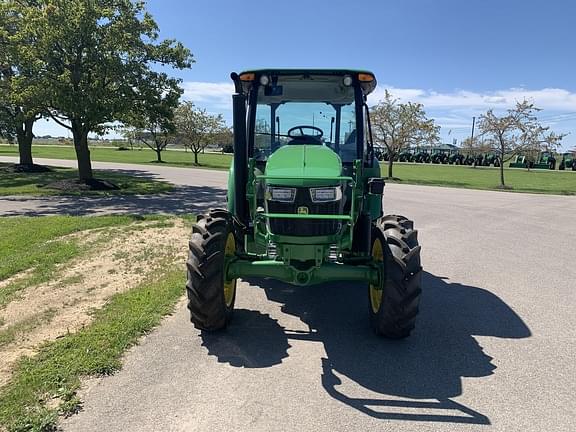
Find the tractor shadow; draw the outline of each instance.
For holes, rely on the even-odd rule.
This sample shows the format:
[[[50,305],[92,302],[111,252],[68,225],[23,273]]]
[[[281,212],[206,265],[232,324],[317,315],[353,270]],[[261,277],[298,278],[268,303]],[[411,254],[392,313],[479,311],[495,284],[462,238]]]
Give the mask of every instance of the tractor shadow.
[[[207,348],[210,355],[215,355],[220,363],[227,363],[234,367],[255,368],[264,368],[279,364],[287,357],[290,346],[283,327],[275,320],[268,315],[254,310],[239,309],[234,311],[233,321],[224,332],[201,332],[202,345]]]
[[[337,400],[369,416],[380,419],[477,424],[491,424],[486,416],[450,399],[462,395],[462,377],[489,377],[496,368],[490,356],[484,352],[473,336],[486,336],[515,339],[529,337],[532,333],[519,316],[497,296],[484,289],[450,282],[425,272],[423,282],[424,290],[416,329],[410,338],[399,341],[386,340],[373,334],[369,327],[367,316],[368,301],[365,289],[350,283],[326,284],[310,287],[296,287],[271,280],[251,280],[250,284],[263,288],[268,299],[282,304],[282,312],[296,316],[309,327],[309,332],[277,331],[278,324],[267,315],[252,311],[239,311],[241,320],[251,321],[250,327],[275,329],[272,333],[255,335],[248,329],[240,330],[237,321],[229,328],[234,332],[221,339],[204,339],[204,344],[212,355],[216,355],[220,361],[243,367],[265,367],[281,362],[286,353],[289,339],[309,340],[323,343],[327,357],[322,359],[321,384],[328,394]],[[234,349],[245,345],[249,347],[241,361],[234,357]]]

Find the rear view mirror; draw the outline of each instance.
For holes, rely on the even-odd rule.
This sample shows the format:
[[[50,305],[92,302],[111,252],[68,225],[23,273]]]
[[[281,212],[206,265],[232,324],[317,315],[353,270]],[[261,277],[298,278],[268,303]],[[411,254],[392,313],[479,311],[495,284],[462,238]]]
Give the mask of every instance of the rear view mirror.
[[[383,178],[369,178],[368,181],[368,194],[382,195],[384,190],[385,182]]]

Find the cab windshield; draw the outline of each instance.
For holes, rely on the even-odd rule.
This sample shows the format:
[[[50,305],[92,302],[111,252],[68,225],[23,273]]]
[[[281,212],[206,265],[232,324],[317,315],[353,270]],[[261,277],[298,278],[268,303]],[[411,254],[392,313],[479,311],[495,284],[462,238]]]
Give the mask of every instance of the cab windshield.
[[[341,76],[311,76],[280,76],[273,85],[259,86],[254,125],[254,159],[265,162],[271,154],[282,146],[301,143],[324,145],[329,147],[339,154],[343,162],[351,162],[358,158],[357,149],[356,117],[354,87],[344,87]]]

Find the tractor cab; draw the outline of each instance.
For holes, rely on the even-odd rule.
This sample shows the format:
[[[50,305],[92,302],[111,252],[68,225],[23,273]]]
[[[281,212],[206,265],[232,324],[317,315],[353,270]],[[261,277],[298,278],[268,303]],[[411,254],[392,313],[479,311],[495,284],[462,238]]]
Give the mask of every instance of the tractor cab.
[[[229,207],[255,234],[256,249],[263,250],[280,241],[291,243],[293,239],[281,238],[277,236],[293,236],[316,237],[308,240],[312,244],[333,244],[337,250],[348,249],[353,241],[353,227],[361,212],[369,222],[381,216],[381,191],[360,201],[369,178],[373,178],[374,190],[383,187],[378,162],[374,156],[366,97],[377,86],[373,73],[347,70],[283,70],[271,69],[250,71],[232,75],[240,102],[235,105],[235,156],[233,174],[229,178]]]
[[[285,156],[302,150],[293,150],[294,146],[311,146],[312,151],[322,155],[327,150],[334,152],[345,166],[351,166],[354,161],[359,159],[371,163],[373,154],[368,123],[368,110],[365,97],[376,87],[376,79],[371,73],[337,70],[260,70],[244,72],[233,77],[238,91],[246,97],[247,109],[247,158],[254,158],[258,167],[262,167],[276,151],[282,150],[281,154]]]

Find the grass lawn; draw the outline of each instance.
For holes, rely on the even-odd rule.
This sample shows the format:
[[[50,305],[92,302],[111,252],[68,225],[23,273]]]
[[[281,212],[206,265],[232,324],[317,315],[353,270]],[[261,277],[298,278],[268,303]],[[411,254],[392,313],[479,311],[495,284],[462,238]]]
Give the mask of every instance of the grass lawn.
[[[126,163],[151,164],[157,165],[155,152],[149,149],[120,151],[112,148],[101,148],[93,146],[91,149],[91,157],[93,161],[100,161]],[[60,146],[37,146],[33,148],[33,157],[76,160],[74,149],[72,147]],[[203,168],[228,169],[232,160],[232,156],[228,154],[209,153],[199,154],[199,162]],[[193,167],[194,156],[191,152],[187,152],[172,150],[165,150],[162,154],[163,159],[167,165],[189,167]],[[17,146],[12,146],[0,145],[0,156],[18,156]]]
[[[498,190],[499,180],[499,172],[497,168],[441,165],[428,164],[394,163],[394,176],[399,178],[398,183],[430,185],[476,189]],[[505,178],[507,185],[512,187],[512,191],[523,192],[576,195],[576,172],[568,171],[558,171],[514,169],[506,168],[505,173]],[[154,152],[147,150],[120,151],[113,149],[93,148],[91,152],[93,160],[116,162],[137,163],[154,163]],[[68,147],[58,146],[51,147],[34,147],[34,156],[67,159],[75,159],[74,150]],[[213,154],[207,153],[200,155],[200,162],[203,168],[228,169],[231,161],[231,155]],[[193,167],[193,155],[189,152],[173,151],[167,150],[162,154],[168,165]],[[17,151],[16,147],[0,146],[0,155],[17,156]],[[381,164],[383,176],[387,174],[387,166],[385,162]]]
[[[500,175],[498,168],[443,165],[427,164],[395,163],[393,169],[394,177],[399,178],[397,183],[431,185],[476,189],[498,190]],[[531,170],[505,168],[505,183],[511,187],[511,191],[571,195],[576,195],[576,172],[566,171]],[[387,175],[387,165],[382,164],[382,174]]]
[[[77,180],[77,170],[69,168],[53,168],[52,172],[38,173],[18,173],[10,169],[12,164],[0,163],[0,196],[13,195],[92,195],[147,194],[169,192],[174,188],[170,183],[108,171],[94,171],[95,178],[113,183],[121,189],[116,190],[96,191],[78,191],[62,190],[48,187],[51,183],[64,180]]]
[[[121,367],[121,355],[142,336],[158,324],[164,315],[170,313],[183,292],[184,273],[179,261],[168,260],[142,282],[126,291],[115,294],[106,301],[104,307],[93,312],[93,319],[79,330],[42,344],[34,356],[21,358],[13,368],[11,378],[0,390],[0,430],[17,431],[54,431],[58,416],[75,412],[81,404],[75,393],[83,376],[110,374]],[[126,216],[100,216],[90,217],[51,216],[47,217],[16,217],[0,218],[0,282],[16,274],[27,271],[24,276],[25,285],[20,278],[16,282],[16,287],[31,286],[52,278],[58,264],[62,265],[81,255],[89,245],[82,244],[73,238],[62,238],[67,235],[91,229],[134,230],[140,227],[161,227],[172,220],[165,216],[138,217]],[[51,320],[56,311],[49,308],[0,332],[0,348],[14,342],[23,333]],[[19,294],[13,283],[0,287],[0,311]]]

